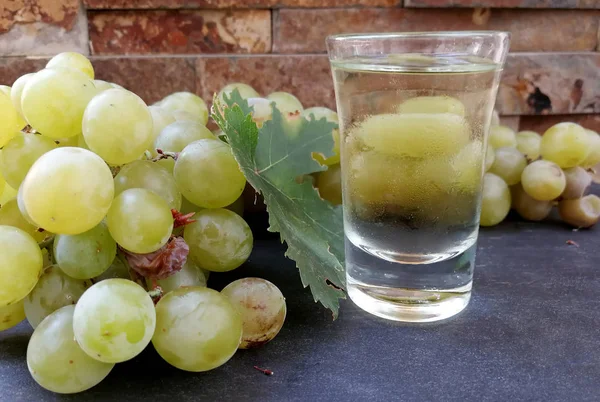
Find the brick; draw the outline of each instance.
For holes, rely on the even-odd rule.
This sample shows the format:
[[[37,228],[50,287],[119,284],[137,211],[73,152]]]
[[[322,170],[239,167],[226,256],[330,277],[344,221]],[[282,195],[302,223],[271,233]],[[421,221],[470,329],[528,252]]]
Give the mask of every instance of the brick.
[[[562,122],[574,122],[579,124],[586,128],[593,130],[600,133],[600,114],[590,114],[588,115],[560,115],[538,116],[521,116],[519,128],[521,130],[531,130],[543,134],[543,132],[553,125]]]
[[[89,31],[92,54],[98,55],[107,54],[152,54],[161,53],[166,54],[231,53],[263,53],[271,51],[271,16],[269,10],[224,11],[204,10],[182,11],[178,10],[166,11],[153,11],[142,11],[89,12],[89,21]]]
[[[79,6],[79,0],[3,0],[0,9],[0,33],[8,31],[13,25],[27,23],[40,22],[54,25],[62,27],[68,30],[74,26],[77,17]]]
[[[466,7],[519,8],[556,8],[560,9],[575,8],[583,8],[581,9],[592,8],[599,9],[600,7],[598,0],[404,0],[405,7]]]
[[[600,11],[580,10],[494,10],[488,11],[464,9],[392,9],[370,8],[368,9],[337,9],[319,10],[285,9],[277,11],[274,20],[273,51],[280,53],[313,53],[326,51],[325,40],[328,35],[339,33],[435,31],[462,30],[493,30],[508,31],[512,32],[511,51],[594,51],[598,45],[598,33],[600,22]]]
[[[46,58],[39,58],[9,57],[0,58],[0,85],[7,85],[12,86],[12,85],[16,79],[25,74],[35,72],[43,68],[49,60]]]
[[[205,8],[215,9],[224,8],[269,8],[292,7],[323,8],[340,7],[350,7],[354,6],[363,7],[389,7],[400,6],[403,0],[84,0],[85,6],[89,9],[182,9],[186,8],[190,9]]]

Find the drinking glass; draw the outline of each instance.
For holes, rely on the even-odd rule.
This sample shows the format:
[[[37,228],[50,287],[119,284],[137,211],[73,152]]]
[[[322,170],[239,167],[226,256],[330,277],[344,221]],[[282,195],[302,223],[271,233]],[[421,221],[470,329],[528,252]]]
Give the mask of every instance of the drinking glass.
[[[509,46],[509,33],[486,31],[476,32],[402,33],[335,35],[326,39],[335,88],[337,107],[340,120],[342,189],[343,199],[347,286],[348,294],[355,304],[372,314],[397,321],[420,322],[436,321],[453,316],[465,308],[470,300],[477,242],[487,136],[495,101],[500,76]]]

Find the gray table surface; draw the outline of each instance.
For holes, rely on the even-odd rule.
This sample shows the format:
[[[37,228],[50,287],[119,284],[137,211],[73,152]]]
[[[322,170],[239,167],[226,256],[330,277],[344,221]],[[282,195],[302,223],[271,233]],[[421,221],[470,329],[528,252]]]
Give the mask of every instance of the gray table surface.
[[[473,298],[466,311],[442,324],[408,325],[385,321],[362,312],[349,301],[343,302],[340,317],[334,323],[329,312],[314,302],[309,291],[302,288],[294,262],[286,259],[276,236],[266,234],[259,228],[254,251],[247,264],[232,273],[212,276],[210,286],[220,289],[231,280],[247,276],[262,276],[280,287],[287,299],[288,315],[285,326],[275,340],[261,349],[238,352],[227,364],[211,372],[195,374],[176,370],[162,360],[151,347],[131,361],[118,365],[100,385],[84,393],[68,396],[55,395],[40,388],[29,375],[25,360],[27,342],[32,331],[27,322],[0,334],[0,401],[104,401],[418,401],[600,401],[600,228],[574,232],[559,224],[509,221],[497,227],[481,230]],[[273,370],[274,376],[266,376],[254,369],[254,364]],[[574,240],[580,246],[568,245],[566,240]]]

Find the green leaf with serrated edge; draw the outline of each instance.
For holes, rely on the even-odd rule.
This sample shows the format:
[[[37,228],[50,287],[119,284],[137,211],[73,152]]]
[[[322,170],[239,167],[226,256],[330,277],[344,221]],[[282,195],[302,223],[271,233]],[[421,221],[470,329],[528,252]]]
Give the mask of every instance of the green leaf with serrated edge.
[[[236,90],[229,97],[225,97],[226,108],[215,96],[212,116],[226,136],[236,158],[249,183],[264,197],[269,215],[270,231],[279,232],[281,239],[289,245],[285,255],[296,261],[303,285],[310,287],[315,301],[319,301],[337,317],[340,298],[345,298],[345,279],[343,263],[344,259],[344,240],[342,220],[342,208],[322,200],[308,179],[299,184],[296,179],[307,174],[327,169],[313,159],[311,155],[315,151],[328,157],[333,155],[332,130],[338,126],[325,120],[307,120],[295,114],[285,118],[272,102],[273,117],[259,129],[252,119],[252,109]]]

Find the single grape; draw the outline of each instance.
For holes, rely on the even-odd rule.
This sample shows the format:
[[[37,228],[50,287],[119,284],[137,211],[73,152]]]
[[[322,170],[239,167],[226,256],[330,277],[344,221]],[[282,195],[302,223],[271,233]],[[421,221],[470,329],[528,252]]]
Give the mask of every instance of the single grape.
[[[20,77],[14,82],[12,87],[10,96],[12,103],[14,107],[22,118],[24,118],[24,115],[22,111],[21,101],[22,99],[22,94],[26,84],[36,73],[30,73],[24,75]]]
[[[491,118],[491,126],[496,126],[500,125],[500,120],[498,112],[495,110],[493,110]]]
[[[509,188],[505,181],[498,176],[492,173],[485,173],[483,180],[482,203],[481,207],[480,224],[482,226],[493,226],[499,224],[507,215],[510,210],[511,204],[511,196]]]
[[[564,173],[556,163],[544,160],[538,160],[528,165],[523,171],[521,178],[521,182],[524,190],[533,198],[540,201],[549,201],[559,197],[566,187],[566,178]]]
[[[13,327],[17,325],[25,319],[25,315],[23,303],[23,300],[19,301],[19,302],[11,304],[7,306],[0,307],[0,332],[8,329]]]
[[[522,218],[532,221],[540,221],[546,218],[551,212],[553,205],[552,201],[540,201],[533,198],[525,192],[521,184],[516,185],[511,187],[512,202],[512,206]]]
[[[592,183],[592,178],[590,174],[584,169],[580,167],[575,167],[563,170],[566,178],[566,186],[564,190],[560,196],[564,199],[574,199],[583,197],[586,191]]]
[[[464,117],[466,113],[464,104],[458,99],[448,96],[418,96],[407,100],[400,104],[397,111],[399,113],[426,113],[430,114],[447,113],[455,114]]]
[[[12,91],[11,87],[4,85],[0,85],[0,91],[10,99],[12,104],[12,99],[11,95]],[[15,108],[16,112],[17,110],[18,117],[18,121],[17,125],[20,129],[24,128],[27,124],[26,122],[20,114],[19,109]]]
[[[86,146],[80,146],[81,137],[82,138],[83,138],[82,134],[79,134],[79,135],[67,138],[61,138],[53,140],[58,147],[81,147],[85,149],[90,149]]]
[[[16,190],[9,185],[7,183],[4,187],[4,191],[0,193],[0,206],[2,206],[9,201],[13,199],[16,199],[17,194],[17,190]],[[1,172],[0,173],[0,177],[2,177]]]
[[[6,85],[0,85],[0,92],[3,93],[10,98],[11,96],[11,87]]]
[[[221,90],[218,94],[218,99],[225,105],[224,95],[227,94],[229,97],[233,91],[237,89],[242,99],[257,98],[261,97],[259,93],[250,86],[246,84],[240,83],[233,83],[225,86]]]
[[[44,388],[57,393],[68,394],[84,391],[100,383],[110,372],[115,364],[103,363],[87,355],[78,344],[74,337],[73,320],[75,306],[65,306],[47,317],[35,330],[29,342],[27,350],[27,365],[32,376],[37,383]]]
[[[9,226],[0,226],[0,307],[8,305],[19,301],[26,297],[29,292],[33,289],[42,273],[43,266],[43,257],[37,242],[30,236],[20,229]]]
[[[29,214],[27,210],[23,196],[23,186],[22,184],[19,188],[16,199],[17,201],[17,205],[21,214],[21,215],[29,224],[34,226],[37,228],[40,226],[35,222],[33,220]]]
[[[152,115],[153,125],[153,130],[154,134],[153,136],[154,140],[156,140],[164,128],[176,121],[171,112],[158,106],[149,106],[148,109]]]
[[[303,106],[296,96],[286,92],[273,92],[266,97],[271,102],[275,102],[277,108],[281,113],[285,115],[291,113],[301,112],[304,110]]]
[[[600,197],[591,194],[578,199],[564,200],[559,202],[558,208],[561,219],[566,223],[579,228],[585,228],[590,227],[596,224],[600,218]]]
[[[110,83],[106,81],[100,80],[93,80],[93,82],[99,93],[100,92],[110,89],[114,89],[115,87]]]
[[[8,142],[18,134],[20,128],[19,125],[20,118],[12,103],[11,99],[5,93],[0,93],[0,148],[4,147]]]
[[[537,133],[533,131],[526,131],[521,131],[516,134],[517,148],[521,153],[531,160],[535,160],[540,157],[541,141],[542,137]]]
[[[105,270],[102,274],[92,279],[96,283],[108,279],[118,278],[130,280],[131,276],[128,267],[119,256],[117,256],[107,270]]]
[[[169,292],[156,304],[156,330],[152,340],[155,349],[168,363],[182,370],[194,372],[201,372],[211,370],[224,364],[234,355],[239,346],[242,335],[242,320],[239,313],[229,300],[217,291],[203,287],[187,287]]]
[[[491,126],[489,130],[489,144],[495,149],[503,147],[517,147],[517,141],[516,136],[514,131],[507,126]]]
[[[83,133],[86,143],[92,151],[96,153],[111,165],[122,165],[136,160],[151,146],[154,136],[152,115],[141,98],[131,92],[121,89],[111,89],[102,92],[91,101],[86,109],[83,118]]]
[[[247,349],[259,347],[272,340],[280,331],[284,323],[287,309],[284,296],[276,286],[267,280],[256,278],[244,278],[232,282],[221,291],[236,308],[242,317],[243,325],[243,334],[239,349]]]
[[[177,187],[175,180],[170,172],[162,166],[148,160],[142,161],[141,160],[132,162],[122,167],[120,171],[115,178],[115,196],[126,190],[133,188],[143,188],[150,191],[164,199],[168,204],[171,209],[179,210],[182,202],[182,197]]]
[[[252,250],[253,242],[252,232],[246,222],[234,212],[223,209],[207,209],[196,213],[194,217],[196,221],[185,226],[184,233],[184,238],[190,249],[189,256],[200,268],[211,271],[222,272],[233,270],[245,262],[248,258]]]
[[[37,73],[27,81],[21,97],[22,111],[28,123],[40,133],[54,139],[72,137],[81,133],[84,110],[90,101],[98,92],[92,80],[84,74],[75,70],[56,67],[44,69]]]
[[[0,225],[11,226],[22,230],[33,238],[37,243],[42,241],[50,234],[43,230],[39,230],[36,226],[27,221],[22,215],[18,205],[17,199],[13,198],[2,205],[0,209]]]
[[[159,285],[165,294],[174,290],[184,287],[201,286],[206,288],[207,279],[203,270],[198,267],[189,257],[181,269],[181,270],[164,279],[154,281]],[[152,279],[146,279],[148,289],[152,289],[154,284]]]
[[[112,174],[109,168],[101,158],[92,152],[79,148],[66,147],[55,149],[43,155],[34,163],[22,184],[22,192],[25,210],[37,225],[53,233],[64,234],[79,234],[91,229],[100,223],[108,211],[114,196],[114,184]]]
[[[324,107],[312,107],[302,111],[302,115],[305,119],[309,120],[313,119],[318,121],[324,118],[329,122],[339,123],[339,119],[338,114],[334,111],[328,108]]]
[[[6,182],[2,174],[1,169],[0,171],[0,199],[3,195],[3,193],[6,186]],[[2,158],[2,152],[0,149],[0,161]],[[4,202],[1,202],[0,200],[0,208]]]
[[[90,61],[86,57],[79,53],[73,52],[64,52],[55,56],[47,63],[46,68],[67,68],[80,71],[86,75],[93,80],[94,78],[94,70],[92,65]]]
[[[204,126],[196,122],[190,121],[178,121],[166,126],[154,142],[154,153],[157,148],[167,152],[181,152],[186,146],[195,141],[203,139],[215,139],[216,137]]]
[[[241,171],[229,145],[219,140],[213,139],[203,139],[189,144],[179,155],[174,170],[174,176],[179,189],[184,197],[196,205],[206,208],[221,208],[234,202],[242,193],[246,184],[245,178]]]
[[[485,163],[484,161],[485,167],[485,172],[488,172],[492,166],[495,160],[495,152],[493,147],[489,144],[487,146],[485,157]]]
[[[341,180],[341,170],[340,165],[332,165],[325,171],[320,172],[317,177],[316,183],[320,196],[324,199],[335,205],[342,205]]]
[[[251,113],[253,121],[256,123],[258,128],[262,127],[265,121],[272,120],[272,108],[271,103],[268,99],[262,98],[248,98],[248,106],[252,107],[253,111]]]
[[[447,183],[445,185],[449,192],[457,192],[472,194],[480,191],[482,179],[482,165],[484,162],[483,151],[484,153],[483,143],[478,140],[473,140],[460,150],[450,161],[450,170],[445,175],[441,173],[437,183],[441,179]]]
[[[594,131],[590,130],[586,130],[586,134],[588,139],[590,150],[586,158],[581,164],[582,167],[587,168],[591,168],[600,162],[600,135]]]
[[[117,250],[116,242],[112,238],[105,223],[101,223],[89,231],[76,235],[57,235],[54,240],[53,249],[56,262],[63,272],[73,278],[80,279],[87,279],[95,277],[102,274],[112,263],[115,258]]]
[[[304,110],[301,115],[308,120],[314,119],[315,120],[320,120],[324,117],[327,122],[339,124],[339,121],[337,113],[325,107],[315,107]],[[334,155],[324,159],[323,155],[314,152],[311,156],[321,164],[329,166],[340,163],[340,139],[339,128],[332,129],[332,136],[334,141],[334,145],[333,149]]]
[[[577,124],[566,122],[564,123],[559,123],[549,128],[542,137],[541,144],[541,154],[544,159],[555,163],[562,168],[568,168],[577,166],[585,160],[590,151],[590,140],[584,128]]]
[[[175,121],[187,121],[194,122],[196,123],[204,126],[205,124],[203,115],[196,115],[189,112],[185,110],[175,110],[171,112],[171,113]]]
[[[33,164],[40,156],[53,149],[57,148],[56,143],[51,139],[44,136],[19,132],[18,134],[5,145],[0,156],[0,168],[6,181],[14,188],[18,188]]]
[[[73,319],[73,330],[78,343],[87,354],[100,361],[111,363],[123,362],[137,356],[150,342],[155,329],[156,315],[153,301],[142,287],[131,281],[123,279],[107,279],[94,285],[87,290],[79,300],[76,306]]]
[[[50,314],[64,306],[76,304],[85,291],[93,284],[90,281],[75,279],[67,275],[56,265],[45,268],[43,275],[42,275],[34,288],[24,300],[25,313],[28,321],[34,329]]]
[[[175,163],[175,159],[168,157],[170,158],[161,159],[155,162],[156,163],[160,166],[164,168],[172,175],[174,170]]]
[[[202,124],[205,125],[208,121],[208,109],[206,104],[203,99],[196,95],[188,92],[176,92],[164,98],[160,103],[160,107],[170,112],[183,111],[190,114]]]
[[[107,222],[110,233],[120,246],[133,253],[144,254],[153,252],[165,245],[172,233],[173,227],[173,218],[169,206],[164,199],[148,190],[135,188],[123,191],[114,200],[107,215]]]
[[[520,151],[513,147],[502,147],[495,149],[495,160],[489,172],[495,174],[500,177],[509,185],[513,185],[519,183],[521,180],[521,174],[527,165],[527,161],[524,155]]]

